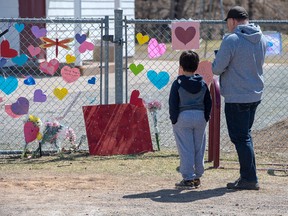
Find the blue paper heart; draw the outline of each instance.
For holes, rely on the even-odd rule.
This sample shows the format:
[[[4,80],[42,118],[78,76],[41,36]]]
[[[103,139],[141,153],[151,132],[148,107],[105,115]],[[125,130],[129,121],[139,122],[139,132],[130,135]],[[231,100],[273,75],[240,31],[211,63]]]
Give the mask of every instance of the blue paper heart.
[[[1,58],[0,61],[0,67],[3,67],[7,62],[8,61],[4,58]]]
[[[20,66],[22,66],[27,62],[28,58],[25,54],[21,54],[20,56],[15,56],[17,57],[12,58],[12,62]]]
[[[75,37],[78,43],[82,44],[86,39],[86,35],[85,34],[81,35],[78,33],[75,35]]]
[[[28,78],[24,80],[24,84],[29,85],[35,85],[36,83],[33,77],[29,76]]]
[[[10,94],[17,89],[18,85],[18,81],[17,78],[10,76],[5,79],[4,77],[0,76],[0,90],[2,90],[5,94],[9,95]]]
[[[96,77],[92,77],[92,78],[88,80],[88,84],[95,84],[96,82]]]
[[[24,24],[21,23],[21,24],[16,23],[14,26],[15,28],[19,33],[23,31],[22,30],[24,29]]]
[[[168,84],[170,77],[168,73],[164,71],[159,72],[158,75],[154,70],[150,70],[147,72],[147,76],[151,83],[160,90],[161,89]]]

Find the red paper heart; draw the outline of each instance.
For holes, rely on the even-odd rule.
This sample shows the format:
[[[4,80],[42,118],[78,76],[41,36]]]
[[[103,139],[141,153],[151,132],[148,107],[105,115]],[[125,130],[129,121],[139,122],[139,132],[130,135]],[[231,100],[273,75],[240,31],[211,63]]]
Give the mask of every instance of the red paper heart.
[[[191,41],[192,41],[196,34],[196,29],[193,27],[189,27],[185,30],[181,27],[177,27],[175,30],[175,34],[179,41],[183,42],[185,45],[189,43]]]
[[[139,107],[143,107],[144,105],[143,99],[141,98],[139,98],[140,92],[137,90],[133,90],[131,94],[130,100],[130,104],[132,104]]]
[[[35,140],[37,137],[39,131],[39,127],[38,127],[31,122],[29,121],[24,124],[24,132],[25,142],[28,143],[29,143]]]
[[[0,49],[0,55],[5,58],[12,58],[17,56],[18,54],[18,52],[16,50],[12,49],[10,49],[10,45],[8,40],[4,40],[1,42]]]

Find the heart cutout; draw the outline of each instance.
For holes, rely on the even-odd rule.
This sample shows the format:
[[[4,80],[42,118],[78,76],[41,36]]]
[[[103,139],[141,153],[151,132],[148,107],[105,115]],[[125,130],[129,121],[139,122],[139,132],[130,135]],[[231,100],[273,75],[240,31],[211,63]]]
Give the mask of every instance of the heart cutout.
[[[81,44],[86,40],[87,36],[85,34],[81,35],[78,33],[75,35],[75,40],[76,38],[77,42]]]
[[[133,72],[134,75],[138,75],[140,72],[144,70],[144,66],[142,64],[138,64],[137,66],[133,63],[129,65],[129,69]]]
[[[141,45],[142,45],[149,41],[149,39],[150,39],[148,35],[143,36],[142,33],[137,33],[136,38],[140,46]]]
[[[71,68],[68,66],[64,66],[61,70],[61,74],[64,81],[68,82],[66,83],[71,83],[76,81],[80,76],[81,74],[79,69],[77,68]]]
[[[35,85],[36,83],[33,77],[30,76],[28,77],[24,80],[24,84],[29,85]]]
[[[35,140],[36,139],[39,132],[40,128],[33,123],[34,122],[29,121],[24,124],[24,132],[25,142],[28,143],[29,143]]]
[[[44,28],[40,28],[37,26],[33,26],[32,25],[31,30],[33,34],[36,38],[44,37],[47,33],[47,30]]]
[[[24,24],[22,23],[18,24],[20,23],[16,23],[14,26],[15,28],[19,33],[23,31],[24,27]]]
[[[17,57],[12,58],[12,62],[18,65],[18,66],[22,66],[27,62],[28,58],[26,54],[22,54],[19,56],[15,56]]]
[[[176,34],[177,39],[186,45],[187,44],[191,41],[192,41],[196,34],[196,29],[193,27],[192,26],[188,27],[185,31],[185,29],[181,27],[176,27],[175,32],[175,36]]]
[[[1,58],[0,61],[0,67],[3,67],[7,62],[8,61],[4,58]]]
[[[47,100],[47,96],[45,95],[41,89],[37,89],[36,91],[35,89],[33,101],[36,102],[45,102]]]
[[[157,40],[154,38],[153,38],[149,41],[148,48],[148,54],[149,58],[156,58],[162,56],[166,51],[166,45],[163,43],[158,44]]]
[[[140,94],[139,90],[133,90],[130,97],[130,101],[129,103],[139,107],[141,107],[145,106],[144,102],[142,98],[139,98]]]
[[[94,50],[94,44],[90,42],[86,41],[84,41],[79,47],[79,52],[82,53],[86,52],[87,50],[92,51]]]
[[[213,79],[212,64],[211,62],[207,61],[201,61],[198,66],[196,73],[201,75],[208,86],[211,82],[212,84]]]
[[[28,48],[27,48],[31,56],[33,57],[37,55],[41,52],[41,49],[38,47],[34,47],[33,45],[29,45]]]
[[[6,78],[5,78],[1,76],[0,77],[0,90],[2,90],[5,94],[9,95],[10,94],[16,90],[18,86],[18,82],[17,78],[10,76]]]
[[[5,111],[10,117],[15,118],[19,118],[23,115],[17,115],[13,113],[11,109],[11,105],[5,105]]]
[[[55,74],[59,66],[59,61],[57,59],[53,59],[49,61],[50,62],[45,61],[40,64],[40,70],[45,73],[52,76]]]
[[[29,101],[24,97],[20,97],[16,102],[11,105],[11,109],[14,114],[19,115],[23,115],[28,113],[29,109]]]
[[[18,52],[15,50],[10,48],[10,44],[8,40],[4,40],[1,42],[0,49],[0,53],[1,57],[8,58],[12,58],[18,55]]]
[[[150,70],[147,72],[147,76],[150,81],[156,88],[160,90],[161,89],[167,85],[169,81],[170,77],[168,73],[164,71],[162,71],[158,73],[153,70]]]
[[[93,77],[88,80],[88,84],[95,84],[96,82],[96,77]]]
[[[62,88],[58,87],[53,90],[53,94],[60,100],[61,100],[68,94],[68,90],[66,88]]]
[[[67,54],[66,57],[66,62],[67,64],[74,63],[76,61],[76,57],[69,54]]]

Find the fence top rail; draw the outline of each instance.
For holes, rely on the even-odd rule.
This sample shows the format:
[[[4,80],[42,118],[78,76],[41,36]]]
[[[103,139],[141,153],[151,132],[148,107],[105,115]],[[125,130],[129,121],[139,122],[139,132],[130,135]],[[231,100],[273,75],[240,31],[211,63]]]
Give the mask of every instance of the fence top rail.
[[[102,23],[104,22],[104,18],[80,18],[82,19],[76,18],[78,19],[70,18],[57,18],[53,19],[47,18],[0,18],[0,23],[3,22],[7,23],[12,22],[31,23]]]
[[[170,24],[173,22],[177,22],[194,21],[206,24],[226,24],[226,22],[222,20],[198,20],[188,19],[172,20],[166,19],[168,20],[158,20],[140,19],[130,19],[132,20],[127,20],[125,21],[129,24],[137,24],[135,23],[142,24],[147,24],[151,23],[158,24]],[[250,20],[249,22],[251,23],[264,24],[288,24],[288,20]]]

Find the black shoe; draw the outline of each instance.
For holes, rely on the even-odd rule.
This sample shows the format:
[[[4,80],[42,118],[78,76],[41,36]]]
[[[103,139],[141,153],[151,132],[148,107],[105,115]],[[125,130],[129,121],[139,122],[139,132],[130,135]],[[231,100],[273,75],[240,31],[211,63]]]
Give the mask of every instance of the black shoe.
[[[259,190],[260,188],[258,183],[256,182],[247,182],[247,181],[240,178],[233,183],[228,183],[227,185],[227,189],[244,190]]]
[[[197,188],[201,186],[201,182],[200,179],[194,179],[193,181],[195,188]]]
[[[181,189],[191,189],[195,188],[194,181],[195,180],[183,180],[180,182],[175,184],[176,188]]]

